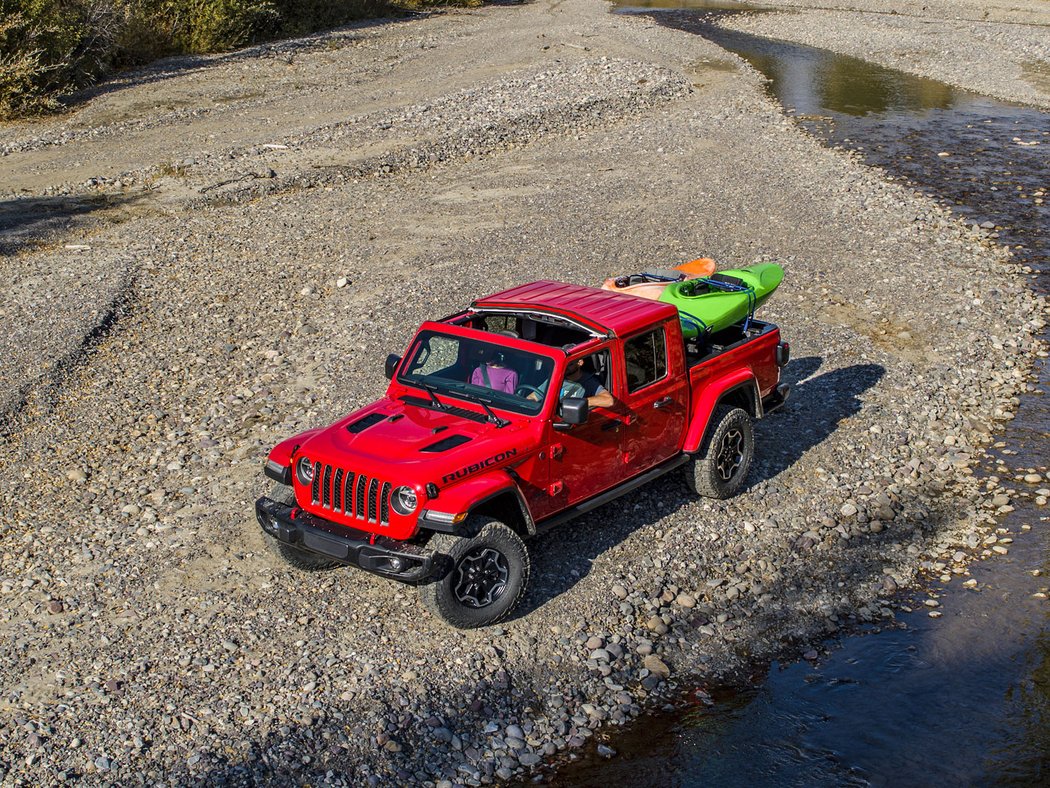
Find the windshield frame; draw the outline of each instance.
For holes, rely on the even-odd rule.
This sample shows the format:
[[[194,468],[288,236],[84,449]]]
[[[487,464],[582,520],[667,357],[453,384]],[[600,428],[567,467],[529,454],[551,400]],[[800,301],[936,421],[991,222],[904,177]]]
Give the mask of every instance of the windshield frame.
[[[410,344],[394,378],[400,384],[422,392],[429,397],[426,384],[440,397],[451,398],[480,408],[479,399],[491,408],[530,418],[545,416],[551,399],[551,381],[557,377],[564,364],[565,353],[561,349],[487,331],[441,323],[428,322],[423,324]],[[535,401],[535,408],[527,407],[528,400],[487,387],[452,378],[435,377],[433,372],[427,375],[410,374],[409,370],[422,352],[423,344],[435,337],[445,337],[460,344],[467,342],[478,347],[485,346],[494,350],[534,357],[550,364],[547,388],[542,399]],[[464,351],[458,347],[456,363],[460,363]]]

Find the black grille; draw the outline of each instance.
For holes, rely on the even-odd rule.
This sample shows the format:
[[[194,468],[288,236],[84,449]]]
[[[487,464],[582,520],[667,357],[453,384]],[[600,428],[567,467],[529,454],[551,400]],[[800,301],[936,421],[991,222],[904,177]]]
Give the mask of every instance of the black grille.
[[[343,469],[337,469],[335,473],[334,480],[332,485],[333,501],[333,508],[338,511],[342,509],[343,488],[342,481],[344,474]]]
[[[380,522],[384,523],[389,522],[389,508],[390,494],[392,485],[388,482],[383,482],[379,497],[380,503]]]
[[[347,471],[344,481],[343,500],[343,511],[347,513],[352,513],[351,501],[356,475],[351,471]]]
[[[393,487],[392,483],[319,462],[315,464],[311,491],[312,503],[353,518],[383,525],[389,525],[390,495]]]
[[[354,496],[354,515],[359,519],[364,519],[365,510],[364,509],[364,495],[367,481],[367,477],[362,475],[358,476]]]
[[[371,478],[368,485],[368,522],[375,522],[377,517],[377,496],[379,484],[377,479]]]
[[[332,466],[325,465],[324,468],[324,474],[322,482],[322,505],[327,508],[330,508],[331,504],[331,486]]]

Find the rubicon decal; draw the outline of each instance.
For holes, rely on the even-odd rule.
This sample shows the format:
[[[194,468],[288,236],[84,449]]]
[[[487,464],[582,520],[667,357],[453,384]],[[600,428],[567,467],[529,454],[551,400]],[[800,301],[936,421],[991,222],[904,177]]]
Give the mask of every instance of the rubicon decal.
[[[517,449],[510,449],[478,462],[468,465],[452,473],[447,474],[442,477],[442,482],[446,483],[463,478],[475,472],[491,466],[516,455]]]

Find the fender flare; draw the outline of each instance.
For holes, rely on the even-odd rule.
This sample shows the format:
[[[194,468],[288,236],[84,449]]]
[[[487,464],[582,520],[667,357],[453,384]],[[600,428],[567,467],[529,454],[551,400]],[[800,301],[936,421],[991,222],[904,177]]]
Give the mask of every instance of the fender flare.
[[[283,440],[270,450],[263,470],[267,476],[282,484],[291,485],[291,459],[299,447],[312,436],[322,431],[323,428],[315,428],[298,434]]]
[[[683,452],[694,453],[699,451],[707,432],[712,414],[720,402],[727,396],[742,389],[747,389],[753,403],[753,412],[756,418],[761,418],[762,408],[757,380],[751,369],[740,369],[721,378],[705,387],[693,411],[693,416],[683,444]]]
[[[439,491],[438,497],[427,502],[426,509],[456,514],[463,513],[472,514],[494,499],[510,494],[518,506],[526,535],[534,535],[536,526],[524,497],[510,472],[505,467],[492,472],[470,478]],[[458,534],[464,533],[462,524],[443,526],[421,516],[419,523],[420,529]]]

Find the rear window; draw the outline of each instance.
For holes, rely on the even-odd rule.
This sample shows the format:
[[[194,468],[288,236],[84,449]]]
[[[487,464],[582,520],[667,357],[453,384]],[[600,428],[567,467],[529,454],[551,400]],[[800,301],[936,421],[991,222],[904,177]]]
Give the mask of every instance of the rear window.
[[[667,372],[665,333],[663,327],[626,340],[624,345],[628,392],[634,392],[663,378]]]

